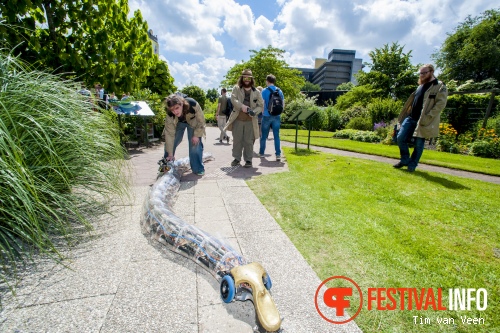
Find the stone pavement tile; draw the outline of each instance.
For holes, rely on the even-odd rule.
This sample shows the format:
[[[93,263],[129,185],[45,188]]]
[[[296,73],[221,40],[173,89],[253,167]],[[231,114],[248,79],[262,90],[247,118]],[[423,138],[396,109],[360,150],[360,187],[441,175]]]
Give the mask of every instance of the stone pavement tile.
[[[8,281],[9,286],[3,281],[0,285],[0,290],[1,310],[17,308],[18,307],[23,307],[25,302],[30,298],[41,281],[45,280],[52,275],[67,268],[57,264],[53,261],[48,259],[38,259],[35,263],[24,268],[20,272],[18,281]],[[15,291],[14,295],[9,288],[10,285]],[[0,314],[0,323],[4,317]]]
[[[211,196],[201,196],[197,195],[195,201],[195,207],[198,209],[202,209],[214,207],[222,207],[224,206],[224,202],[219,193],[215,191],[213,192]],[[217,184],[214,185],[217,186]],[[216,194],[216,196],[213,195]]]
[[[227,178],[229,179],[219,180],[217,182],[219,186],[221,193],[224,193],[225,190],[232,187],[248,187],[244,179],[238,178]]]
[[[114,207],[113,215],[102,216],[104,222],[96,224],[96,230],[92,231],[88,236],[81,239],[77,247],[62,253],[69,259],[64,262],[65,266],[55,266],[49,273],[37,272],[32,276],[22,281],[23,288],[16,298],[16,303],[26,306],[38,305],[74,299],[110,294],[115,292],[121,276],[126,269],[136,242],[136,236],[139,231],[139,221],[141,206],[124,206]]]
[[[106,318],[107,313],[115,295],[97,295],[99,296],[74,299],[41,305],[33,306],[12,310],[4,310],[0,315],[0,332],[99,332]],[[119,332],[124,332],[120,328]]]
[[[209,272],[205,269],[198,265],[196,269],[197,296],[198,302],[198,306],[201,307],[217,304],[222,304],[223,302],[220,295],[220,285],[218,280]]]
[[[197,182],[195,189],[195,193],[197,197],[217,196],[219,193],[219,189],[217,184],[217,180],[201,180]]]
[[[126,240],[125,234],[117,234],[115,238],[99,244],[95,247],[86,253],[81,253],[68,264],[69,269],[63,269],[49,275],[44,279],[40,279],[35,289],[29,294],[25,295],[23,304],[26,306],[56,302],[72,299],[110,294],[115,293],[120,280],[127,268],[131,254],[132,242]]]
[[[269,231],[276,230],[281,230],[280,226],[276,222],[262,205],[248,204],[228,204],[226,207],[237,237],[240,238],[241,235],[251,232]]]
[[[196,226],[207,233],[219,239],[225,240],[230,238],[234,238],[236,237],[230,220],[227,217],[226,219],[214,220],[201,219],[195,223]]]
[[[234,302],[227,304],[217,304],[200,307],[199,322],[199,332],[208,333],[223,333],[227,332],[250,333],[254,332],[253,327],[256,327],[255,312],[252,301],[248,301],[244,302]]]
[[[194,188],[197,183],[197,181],[181,181],[179,191],[179,193],[185,194],[190,193],[194,194]]]
[[[178,216],[182,215],[183,216],[194,216],[195,212],[195,198],[194,193],[189,193],[180,192],[176,199],[172,208],[172,210],[177,216],[177,211],[179,214]]]
[[[268,273],[272,281],[272,295],[280,314],[284,319],[282,326],[286,332],[342,332],[362,332],[354,325],[334,325],[322,319],[317,312],[314,301],[316,290],[322,282],[285,234],[281,230],[274,231],[249,233],[239,239],[241,246],[246,257],[261,263]]]
[[[222,206],[209,207],[205,208],[199,208],[195,206],[195,223],[198,223],[202,221],[208,221],[225,220],[229,219],[228,214],[226,207]]]
[[[221,195],[224,200],[226,204],[234,204],[232,205],[241,204],[246,204],[261,205],[260,201],[246,184],[244,187],[237,186],[227,187],[222,191]]]
[[[188,259],[179,256],[176,261],[164,260],[146,260],[138,262],[132,262],[123,277],[104,324],[100,332],[193,332],[197,332],[197,309],[196,292],[195,263]]]

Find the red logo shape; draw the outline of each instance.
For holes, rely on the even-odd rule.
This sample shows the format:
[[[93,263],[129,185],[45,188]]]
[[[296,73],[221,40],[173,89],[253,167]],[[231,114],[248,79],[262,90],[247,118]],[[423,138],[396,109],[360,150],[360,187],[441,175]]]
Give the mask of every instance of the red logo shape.
[[[354,319],[360,312],[362,308],[363,296],[360,287],[352,279],[342,276],[333,276],[323,281],[319,286],[316,291],[315,298],[315,305],[318,312],[321,317],[325,320],[331,323],[336,324],[344,324]],[[321,311],[318,304],[318,295],[321,288],[328,282],[335,279],[341,279],[345,280],[349,282],[355,286],[359,294],[360,302],[359,307],[356,313],[348,319],[341,321],[337,321],[327,318]],[[325,292],[322,300],[325,305],[331,308],[335,308],[336,316],[344,316],[346,307],[347,309],[350,305],[350,301],[344,298],[347,296],[352,296],[352,292],[353,288],[338,287],[336,288],[328,288]]]

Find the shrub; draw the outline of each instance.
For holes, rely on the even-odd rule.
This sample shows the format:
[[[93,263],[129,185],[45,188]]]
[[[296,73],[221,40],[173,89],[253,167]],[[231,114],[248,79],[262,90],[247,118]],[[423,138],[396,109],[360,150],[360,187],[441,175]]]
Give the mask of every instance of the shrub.
[[[383,98],[375,98],[367,107],[372,123],[377,123],[383,121],[387,122],[397,117],[401,111],[403,106],[401,101],[395,101],[389,98],[381,99]]]
[[[490,94],[466,94],[464,95],[452,95],[448,97],[447,104],[445,109],[442,114],[442,121],[448,123],[454,127],[457,131],[459,135],[473,129],[477,122],[477,116],[470,109],[475,109],[486,110],[490,99]],[[500,96],[495,96],[495,103],[496,106],[492,112],[491,116],[498,114],[500,107]],[[478,123],[482,123],[481,119]]]
[[[347,123],[353,118],[358,117],[367,118],[368,120],[369,115],[368,110],[364,107],[360,105],[356,105],[352,107],[351,107],[344,111],[341,111],[341,115],[340,113],[342,123],[342,127],[346,127]],[[371,130],[371,125],[370,128]]]
[[[290,101],[285,103],[285,109],[282,115],[282,118],[286,119],[295,113],[296,111],[304,109],[309,110],[317,110],[320,108],[316,104],[317,96],[309,97],[304,95],[300,94],[296,98]]]
[[[358,130],[350,129],[342,129],[344,130],[339,130],[333,133],[333,137],[335,138],[350,139],[352,138],[357,131]]]
[[[356,105],[363,106],[361,107],[366,107],[376,95],[378,93],[369,85],[364,85],[362,86],[356,86],[346,93],[342,95],[337,98],[335,106],[341,111],[346,110]]]
[[[328,124],[328,116],[326,110],[323,108],[319,108],[316,112],[316,113],[304,124],[308,129],[310,124],[310,130],[324,130],[327,128]]]
[[[490,158],[500,158],[500,142],[498,138],[490,141],[481,140],[473,142],[470,146],[469,154],[476,156]]]
[[[55,259],[63,258],[58,247],[71,244],[74,239],[72,233],[82,225],[90,230],[92,218],[114,195],[126,193],[128,181],[123,166],[123,158],[126,153],[120,144],[118,127],[108,115],[93,111],[91,100],[76,93],[80,86],[50,74],[36,71],[29,71],[15,59],[0,52],[0,152],[0,259],[3,270],[0,277],[4,278],[9,273],[15,274],[16,265],[29,259],[33,253],[41,252]]]
[[[205,113],[204,115],[206,123],[209,124],[217,124],[217,120],[215,118],[215,114],[209,113]]]
[[[459,147],[457,143],[457,131],[449,124],[445,123],[441,123],[439,126],[440,133],[436,145],[436,149],[439,151],[456,153],[460,151]]]
[[[378,142],[382,139],[373,132],[371,131],[362,131],[351,129],[343,129],[345,130],[340,130],[335,132],[333,135],[334,138],[338,138],[349,139],[357,141],[368,142]]]
[[[495,130],[496,133],[500,133],[500,113],[499,113],[493,117],[490,117],[487,121],[487,123],[485,129],[491,129]],[[481,130],[482,127],[483,129],[483,120],[477,121],[474,127],[476,133]]]
[[[163,102],[163,97],[156,93],[152,93],[149,89],[144,89],[134,93],[135,100],[139,100],[146,101],[149,106],[155,115],[152,120],[154,127],[154,133],[155,137],[160,137],[163,132],[166,114],[166,111]],[[133,118],[141,118],[139,117],[130,117]],[[142,118],[140,121],[142,122]],[[141,126],[141,124],[138,125]]]
[[[342,120],[340,111],[335,107],[333,106],[329,106],[325,108],[325,110],[327,117],[327,121],[326,128],[324,128],[324,130],[333,132],[338,130],[341,129],[342,125]]]
[[[346,128],[349,129],[353,129],[365,131],[371,131],[373,127],[371,122],[369,118],[361,117],[354,117],[347,123]]]
[[[387,137],[387,136],[390,131],[392,135],[392,128],[388,127],[390,126],[382,121],[378,123],[375,123],[373,129],[377,136],[381,138],[383,138]]]

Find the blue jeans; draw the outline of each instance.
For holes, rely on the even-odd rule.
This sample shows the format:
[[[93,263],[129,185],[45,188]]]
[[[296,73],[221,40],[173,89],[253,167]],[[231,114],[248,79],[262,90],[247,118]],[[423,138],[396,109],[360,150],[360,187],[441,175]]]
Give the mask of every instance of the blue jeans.
[[[279,131],[280,127],[280,115],[275,116],[263,116],[262,120],[261,129],[260,148],[259,153],[263,155],[266,147],[266,141],[268,137],[271,125],[272,125],[274,140],[275,151],[277,156],[281,156]]]
[[[421,138],[417,137],[415,139],[414,149],[410,157],[408,142],[413,135],[415,129],[417,125],[417,121],[409,116],[403,122],[397,136],[397,143],[399,147],[401,158],[400,162],[404,165],[407,165],[409,170],[413,170],[416,168],[421,157],[424,149],[425,138]]]
[[[194,129],[186,123],[178,122],[176,127],[176,131],[174,141],[174,156],[175,154],[175,150],[182,140],[184,135],[185,130],[187,129],[188,137],[189,152],[190,166],[193,173],[199,173],[205,171],[204,166],[202,159],[203,155],[203,146],[201,136],[199,139],[199,143],[194,146],[191,142],[191,140],[194,135]],[[164,157],[168,157],[168,153],[165,150]]]

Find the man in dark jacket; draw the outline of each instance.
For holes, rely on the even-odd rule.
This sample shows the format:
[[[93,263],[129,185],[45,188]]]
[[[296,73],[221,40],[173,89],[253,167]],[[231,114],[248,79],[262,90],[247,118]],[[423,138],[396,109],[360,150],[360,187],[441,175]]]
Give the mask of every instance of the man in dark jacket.
[[[397,142],[400,150],[401,160],[393,166],[398,169],[407,166],[410,172],[415,171],[424,149],[425,139],[436,137],[439,135],[440,114],[446,105],[448,93],[445,85],[434,76],[434,66],[430,64],[426,64],[419,69],[419,86],[415,92],[408,98],[398,118],[400,125],[400,129],[397,136]],[[411,158],[409,152],[408,139],[415,135],[415,146]]]

